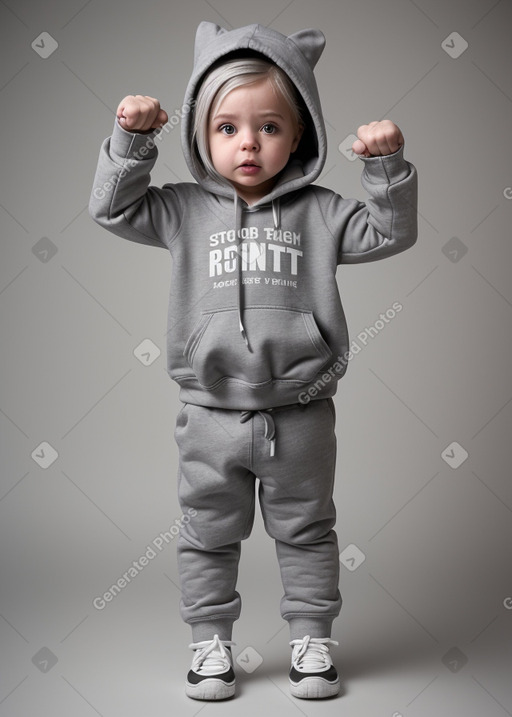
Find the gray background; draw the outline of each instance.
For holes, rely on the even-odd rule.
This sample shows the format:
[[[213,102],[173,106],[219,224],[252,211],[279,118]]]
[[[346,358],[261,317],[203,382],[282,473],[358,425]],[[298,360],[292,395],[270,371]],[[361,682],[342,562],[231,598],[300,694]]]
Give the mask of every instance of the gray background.
[[[509,461],[512,400],[510,335],[512,314],[510,218],[512,213],[510,1],[371,0],[147,1],[11,0],[0,2],[1,242],[0,288],[1,432],[0,541],[2,552],[0,599],[0,714],[4,717],[39,715],[93,717],[234,714],[325,715],[429,717],[433,715],[512,715],[512,486]],[[123,241],[94,225],[86,210],[100,144],[111,131],[116,105],[127,93],[156,95],[171,116],[180,106],[191,66],[194,32],[203,18],[231,28],[257,21],[288,34],[308,26],[323,29],[328,43],[316,71],[328,128],[329,156],[320,183],[349,196],[365,199],[360,183],[361,163],[337,148],[361,124],[388,116],[404,130],[407,158],[417,166],[420,179],[419,240],[414,249],[384,262],[340,268],[339,280],[353,340],[398,300],[404,309],[355,356],[336,396],[339,446],[336,491],[344,608],[332,635],[341,643],[332,650],[345,682],[344,697],[321,704],[288,697],[288,629],[278,613],[281,588],[273,547],[258,516],[252,537],[244,543],[239,583],[244,609],[235,631],[240,698],[224,705],[197,703],[184,697],[183,680],[191,660],[189,627],[181,623],[174,539],[101,611],[92,605],[181,515],[175,492],[177,457],[173,436],[178,391],[163,369],[170,258],[165,252]],[[154,184],[190,179],[182,158],[178,128],[165,137],[153,176]],[[149,338],[162,354],[139,360],[133,350]],[[53,449],[59,456],[45,468]]]

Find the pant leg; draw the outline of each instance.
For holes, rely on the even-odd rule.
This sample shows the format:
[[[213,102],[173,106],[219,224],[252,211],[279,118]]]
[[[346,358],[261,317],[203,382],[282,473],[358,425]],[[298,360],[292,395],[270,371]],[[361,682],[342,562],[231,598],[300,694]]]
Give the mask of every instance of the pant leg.
[[[249,428],[240,423],[238,412],[213,409],[187,404],[178,415],[175,437],[179,450],[178,493],[180,505],[184,515],[191,509],[195,511],[189,523],[182,526],[177,548],[182,595],[180,609],[182,619],[191,626],[194,641],[211,639],[217,633],[222,640],[230,640],[233,622],[240,616],[241,600],[236,588],[240,552],[240,542],[250,534],[254,520],[255,478],[247,467],[250,456]]]
[[[328,637],[331,633],[332,622],[341,610],[341,596],[338,588],[339,576],[339,554],[336,534],[333,529],[336,518],[333,496],[336,450],[334,407],[331,399],[313,401],[305,407],[273,413],[276,430],[275,457],[269,457],[268,441],[255,442],[254,472],[260,480],[259,497],[264,522],[268,534],[275,539],[284,591],[281,607],[281,616],[289,622],[291,639],[300,638],[308,634],[314,637]],[[263,421],[257,414],[253,420]]]

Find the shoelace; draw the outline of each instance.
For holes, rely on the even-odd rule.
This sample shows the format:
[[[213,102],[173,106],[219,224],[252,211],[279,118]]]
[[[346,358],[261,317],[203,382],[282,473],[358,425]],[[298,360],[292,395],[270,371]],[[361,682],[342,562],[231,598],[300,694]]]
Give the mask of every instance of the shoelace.
[[[216,634],[212,640],[204,641],[196,643],[192,643],[188,646],[195,651],[191,668],[194,672],[204,675],[211,675],[224,673],[232,666],[231,657],[225,647],[237,644],[230,641],[221,641]]]
[[[337,645],[340,643],[329,638],[312,638],[308,635],[301,639],[292,640],[289,644],[293,647],[292,658],[293,665],[298,671],[305,672],[317,672],[327,670],[332,664],[328,644]]]

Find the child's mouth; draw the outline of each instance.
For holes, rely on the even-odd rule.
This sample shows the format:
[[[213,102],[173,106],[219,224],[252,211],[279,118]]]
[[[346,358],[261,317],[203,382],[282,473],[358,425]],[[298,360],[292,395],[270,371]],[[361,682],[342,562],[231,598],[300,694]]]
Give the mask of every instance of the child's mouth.
[[[249,162],[245,162],[239,166],[239,168],[244,174],[251,175],[256,174],[259,170],[260,172],[261,167],[255,163]]]

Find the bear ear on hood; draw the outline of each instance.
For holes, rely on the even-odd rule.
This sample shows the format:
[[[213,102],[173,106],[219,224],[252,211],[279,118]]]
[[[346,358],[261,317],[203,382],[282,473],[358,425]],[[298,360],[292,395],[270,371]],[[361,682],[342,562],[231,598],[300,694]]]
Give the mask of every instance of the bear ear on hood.
[[[194,50],[194,61],[197,62],[198,56],[205,46],[212,40],[219,35],[224,34],[228,31],[216,24],[208,21],[201,21],[196,32]]]
[[[308,61],[309,64],[312,70],[317,63],[324,49],[326,42],[325,37],[321,31],[314,29],[304,29],[293,34],[287,37],[297,46]]]

